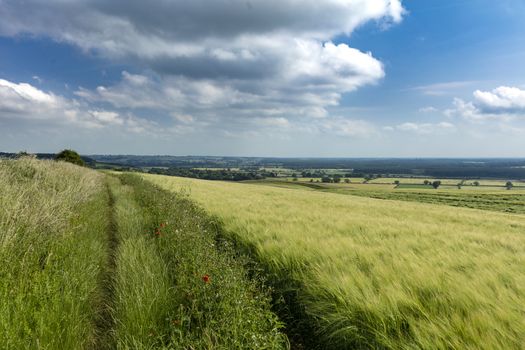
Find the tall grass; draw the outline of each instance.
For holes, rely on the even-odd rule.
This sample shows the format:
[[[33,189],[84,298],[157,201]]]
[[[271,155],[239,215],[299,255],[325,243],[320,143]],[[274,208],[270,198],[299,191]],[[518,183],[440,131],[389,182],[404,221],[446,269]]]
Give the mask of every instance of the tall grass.
[[[129,186],[123,186],[117,178],[110,178],[110,188],[115,201],[114,211],[118,244],[116,255],[116,266],[114,280],[115,297],[114,308],[115,329],[114,334],[115,344],[118,349],[151,349],[163,346],[163,337],[170,332],[169,310],[173,308],[170,299],[173,287],[169,278],[166,265],[157,251],[155,244],[151,239],[143,209],[136,202],[133,188]]]
[[[219,227],[203,212],[182,196],[163,191],[135,176],[126,175],[121,177],[124,186],[112,186],[116,202],[116,219],[120,243],[117,256],[115,315],[116,323],[116,340],[118,348],[149,349],[155,348],[176,349],[279,349],[288,347],[287,339],[280,331],[281,325],[277,318],[270,310],[270,300],[268,294],[262,291],[261,285],[248,276],[245,262],[224,242],[217,240]]]
[[[90,346],[96,337],[94,324],[100,297],[95,281],[99,278],[101,266],[105,257],[105,242],[107,197],[99,174],[70,164],[36,160],[27,158],[19,160],[0,160],[0,344],[3,349],[41,348],[46,349],[78,349]]]
[[[167,189],[178,192],[184,187],[198,203],[223,220],[226,228],[234,237],[252,248],[288,301],[291,312],[306,319],[297,326],[314,332],[307,346],[334,349],[360,348],[422,349],[522,349],[525,342],[525,216],[426,204],[374,199],[308,191],[147,175],[147,179]]]
[[[0,349],[279,349],[288,347],[287,339],[280,330],[282,325],[270,309],[270,300],[261,283],[249,276],[244,260],[223,242],[217,240],[219,227],[188,200],[161,190],[137,177],[123,175],[124,185],[118,179],[65,163],[28,159],[0,161]]]

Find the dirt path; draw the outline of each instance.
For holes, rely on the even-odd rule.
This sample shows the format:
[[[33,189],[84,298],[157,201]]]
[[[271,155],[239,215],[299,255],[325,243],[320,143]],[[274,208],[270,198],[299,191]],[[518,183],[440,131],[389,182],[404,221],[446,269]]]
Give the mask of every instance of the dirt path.
[[[107,259],[105,264],[102,268],[98,283],[100,290],[100,294],[97,307],[95,322],[95,339],[92,348],[97,350],[104,349],[111,349],[115,348],[113,333],[115,322],[112,312],[114,304],[114,296],[115,292],[114,285],[114,277],[116,269],[117,251],[119,243],[117,235],[117,224],[114,211],[115,209],[115,200],[110,188],[109,184],[107,184],[108,198],[108,222],[106,235],[107,239]]]

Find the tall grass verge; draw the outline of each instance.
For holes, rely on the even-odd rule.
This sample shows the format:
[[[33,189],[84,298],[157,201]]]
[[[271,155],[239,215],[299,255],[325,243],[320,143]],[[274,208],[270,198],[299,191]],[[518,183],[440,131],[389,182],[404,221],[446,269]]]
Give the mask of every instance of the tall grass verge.
[[[89,347],[97,336],[94,326],[100,295],[96,281],[100,274],[100,268],[106,257],[105,236],[107,221],[107,196],[100,174],[70,164],[30,159],[0,160],[0,344],[3,349],[23,349],[27,348],[50,349],[80,349]]]
[[[148,349],[152,348],[175,349],[280,349],[288,347],[287,339],[280,330],[282,325],[270,309],[271,301],[268,293],[263,292],[263,285],[247,274],[246,259],[238,255],[227,242],[218,239],[220,227],[189,200],[183,196],[166,192],[133,175],[124,175],[119,178],[125,186],[115,190],[117,223],[120,240],[117,264],[115,317],[117,325],[116,334],[118,348]]]

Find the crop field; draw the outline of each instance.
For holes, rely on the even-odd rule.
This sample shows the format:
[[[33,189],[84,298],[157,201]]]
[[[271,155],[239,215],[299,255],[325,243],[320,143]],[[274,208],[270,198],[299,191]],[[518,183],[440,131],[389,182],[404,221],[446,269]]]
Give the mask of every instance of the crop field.
[[[397,186],[385,183],[381,184],[373,183],[364,184],[358,183],[341,183],[337,184],[329,183],[318,183],[286,181],[275,181],[266,180],[262,181],[250,181],[246,183],[274,187],[352,195],[380,199],[396,200],[437,204],[504,212],[525,214],[525,194],[524,187],[516,186],[509,191],[501,187],[481,186],[464,186],[460,189],[455,186],[442,186],[436,190],[429,186],[422,185],[406,186]]]
[[[222,221],[228,235],[256,256],[285,305],[279,312],[290,328],[289,333],[303,334],[302,342],[310,347],[337,349],[357,348],[422,349],[522,349],[525,339],[525,216],[488,210],[480,210],[408,201],[379,200],[362,195],[343,195],[311,188],[284,188],[265,185],[215,182],[150,175],[145,175],[146,179],[170,191],[184,193]]]

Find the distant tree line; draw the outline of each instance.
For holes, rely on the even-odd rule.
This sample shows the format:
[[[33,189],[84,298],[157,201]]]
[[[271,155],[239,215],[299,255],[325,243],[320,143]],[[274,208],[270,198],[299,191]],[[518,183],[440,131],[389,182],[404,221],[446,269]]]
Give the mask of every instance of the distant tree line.
[[[270,177],[277,177],[277,173],[270,172],[251,170],[216,169],[202,169],[180,168],[151,168],[147,173],[172,176],[192,178],[208,180],[233,181],[260,180]]]

